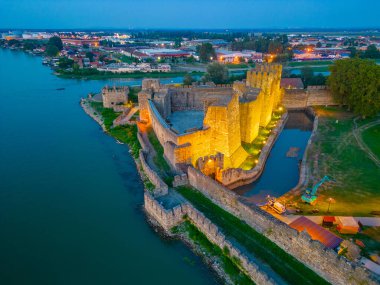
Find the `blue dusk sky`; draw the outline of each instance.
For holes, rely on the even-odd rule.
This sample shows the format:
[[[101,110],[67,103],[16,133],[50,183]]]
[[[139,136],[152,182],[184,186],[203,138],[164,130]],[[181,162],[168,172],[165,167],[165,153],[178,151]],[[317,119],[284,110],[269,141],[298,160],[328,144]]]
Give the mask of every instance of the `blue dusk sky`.
[[[380,0],[229,0],[107,0],[0,0],[0,28],[21,29],[107,28],[177,28],[210,29],[227,28],[231,29],[248,28],[258,29],[265,28],[346,28],[380,27]]]

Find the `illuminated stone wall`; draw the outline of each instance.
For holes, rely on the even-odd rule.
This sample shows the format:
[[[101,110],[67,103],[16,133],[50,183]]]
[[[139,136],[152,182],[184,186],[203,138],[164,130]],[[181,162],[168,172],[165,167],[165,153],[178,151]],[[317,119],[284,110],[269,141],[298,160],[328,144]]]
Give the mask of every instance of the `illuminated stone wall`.
[[[253,70],[247,72],[247,78],[246,82],[247,86],[251,87],[260,88],[262,92],[260,94],[262,102],[262,106],[260,118],[260,126],[264,127],[270,122],[273,111],[278,105],[281,101],[281,97],[282,93],[280,86],[281,75],[282,71],[282,65],[274,65],[262,64],[264,65],[259,65]]]
[[[107,87],[102,88],[102,95],[103,107],[108,108],[114,108],[118,106],[128,102],[128,98],[129,88],[125,86],[121,87],[111,87],[105,86]]]
[[[258,65],[256,69],[248,72],[246,81],[236,82],[232,85],[217,86],[212,84],[187,86],[183,87],[169,86],[161,86],[157,80],[144,80],[142,90],[139,94],[140,120],[152,126],[155,133],[164,149],[165,158],[169,161],[173,168],[179,169],[183,166],[190,164],[197,167],[197,160],[201,158],[223,154],[223,169],[216,170],[212,167],[213,171],[218,177],[222,177],[222,171],[231,168],[239,168],[248,156],[248,154],[241,145],[242,141],[250,143],[257,137],[260,126],[266,126],[271,119],[273,110],[281,100],[280,78],[282,69],[281,65]],[[193,110],[204,111],[205,115],[202,128],[180,134],[165,121],[173,111]]]

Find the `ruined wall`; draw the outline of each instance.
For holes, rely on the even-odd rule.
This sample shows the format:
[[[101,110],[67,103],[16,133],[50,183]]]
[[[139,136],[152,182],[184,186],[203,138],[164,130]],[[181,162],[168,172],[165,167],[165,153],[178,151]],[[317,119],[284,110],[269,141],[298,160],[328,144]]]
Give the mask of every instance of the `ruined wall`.
[[[111,87],[105,86],[107,87],[102,88],[102,95],[103,107],[108,108],[117,108],[118,105],[123,105],[121,104],[127,103],[128,99],[129,88],[125,86],[126,87],[119,87],[113,86],[115,87]]]
[[[150,120],[149,109],[148,110],[149,100],[152,99],[152,94],[149,92],[143,90],[138,93],[138,97],[139,115],[140,121],[145,122],[149,124]]]
[[[170,116],[171,112],[171,98],[167,91],[167,89],[160,89],[160,91],[155,93],[154,94],[153,101],[157,109],[163,118],[166,119]]]
[[[169,88],[168,92],[171,98],[171,108],[173,112],[177,111],[190,110],[196,110],[205,111],[205,107],[213,103],[226,104],[230,100],[232,92],[232,85],[219,85],[217,86],[188,86],[172,88],[173,87]]]
[[[145,191],[144,194],[144,207],[147,213],[153,217],[165,230],[169,231],[173,227],[183,222],[183,217],[187,214],[188,210],[188,204],[183,204],[179,205],[172,209],[168,210],[163,207],[156,199],[154,199],[152,195]]]
[[[304,109],[310,106],[336,105],[330,90],[325,87],[327,86],[318,86],[314,87],[310,86],[305,90],[295,90],[289,89],[285,90],[285,93],[283,99],[283,105],[288,109]]]
[[[263,264],[257,264],[243,253],[239,249],[233,241],[229,241],[216,225],[214,224],[199,211],[191,205],[187,203],[179,205],[172,209],[168,210],[158,203],[149,193],[145,192],[144,195],[144,207],[147,213],[157,221],[164,229],[168,231],[173,227],[181,223],[185,220],[184,218],[185,214],[191,221],[207,238],[211,242],[215,244],[222,249],[227,248],[231,256],[239,260],[240,262],[240,266],[246,273],[256,284],[271,285],[277,284],[259,267]]]
[[[248,206],[244,204],[236,194],[192,167],[188,167],[188,174],[189,183],[218,205],[244,221],[256,230],[264,235],[284,250],[312,269],[324,278],[333,284],[345,285],[350,284],[378,284],[370,273],[358,264],[350,262],[345,258],[339,255],[334,251],[325,247],[318,241],[311,240],[310,236],[305,232],[299,233],[281,221],[256,206]]]
[[[333,105],[337,105],[334,101],[331,91],[325,86],[309,86],[307,89],[308,96],[307,101],[307,106],[314,106]]]
[[[146,155],[142,149],[140,149],[139,156],[139,160],[140,158],[142,168],[149,179],[155,186],[154,192],[156,196],[165,195],[168,193],[168,185],[160,178],[156,172],[152,170],[146,161],[145,156]]]

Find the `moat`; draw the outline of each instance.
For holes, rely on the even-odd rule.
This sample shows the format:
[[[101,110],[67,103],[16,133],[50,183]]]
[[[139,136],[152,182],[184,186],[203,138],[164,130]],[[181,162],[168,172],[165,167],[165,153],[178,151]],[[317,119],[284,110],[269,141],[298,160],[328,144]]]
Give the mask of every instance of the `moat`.
[[[278,137],[267,160],[265,168],[259,179],[250,184],[239,187],[233,190],[238,194],[245,196],[249,202],[261,204],[266,202],[266,195],[278,197],[284,194],[297,185],[299,178],[299,164],[303,156],[306,146],[311,134],[313,126],[313,119],[303,111],[290,111],[289,116],[284,128]],[[289,158],[286,153],[292,148],[296,149],[295,153]]]
[[[0,106],[0,196],[1,233],[0,240],[1,284],[215,284],[219,282],[206,265],[181,242],[162,239],[147,222],[142,210],[143,198],[143,186],[134,163],[125,145],[116,144],[114,139],[104,134],[96,123],[84,113],[79,104],[80,98],[91,92],[97,92],[106,84],[112,85],[115,81],[86,81],[61,79],[54,76],[49,68],[42,66],[40,58],[8,50],[0,50],[0,61],[2,65],[0,72],[0,95],[2,102]],[[121,84],[135,85],[140,84],[140,80],[123,80]],[[163,80],[164,82],[181,81],[181,78]]]

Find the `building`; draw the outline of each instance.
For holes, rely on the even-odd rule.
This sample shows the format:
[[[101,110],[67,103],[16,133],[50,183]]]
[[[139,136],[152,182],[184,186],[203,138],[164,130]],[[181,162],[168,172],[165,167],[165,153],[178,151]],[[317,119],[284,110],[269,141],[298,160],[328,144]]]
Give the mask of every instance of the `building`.
[[[180,58],[186,58],[191,56],[191,53],[187,51],[175,49],[157,48],[154,48],[150,49],[141,49],[138,51],[144,54],[148,57],[153,58],[157,60],[165,59]]]
[[[281,81],[280,86],[285,89],[301,89],[301,90],[305,88],[301,78],[282,78]]]
[[[236,82],[232,85],[216,86],[212,83],[181,87],[160,84],[158,79],[145,79],[142,86],[142,90],[138,95],[140,114],[140,121],[151,127],[164,149],[164,156],[173,169],[182,170],[188,165],[193,165],[208,175],[214,176],[219,181],[223,181],[223,171],[232,168],[238,168],[249,156],[242,146],[243,142],[250,143],[257,137],[260,126],[265,127],[270,122],[273,111],[280,103],[282,96],[282,92],[280,88],[280,81],[282,69],[282,65],[258,65],[255,70],[248,71],[246,81]]]
[[[357,221],[352,217],[337,217],[337,230],[342,234],[357,234],[359,230],[359,226]]]
[[[250,61],[255,62],[263,62],[263,54],[258,52],[252,51],[241,51],[243,52],[237,51],[217,50],[216,52],[218,61],[224,63],[240,63],[241,61],[246,62]]]
[[[102,88],[102,93],[103,107],[106,108],[111,108],[115,110],[116,111],[121,111],[123,110],[123,106],[128,102],[128,98],[129,88],[126,86],[119,87],[113,86],[115,87],[111,87],[105,86],[107,87]]]
[[[289,224],[289,226],[295,229],[299,232],[306,231],[310,236],[313,240],[318,240],[328,248],[335,249],[342,243],[343,239],[342,239],[324,228],[305,217],[301,216]]]

